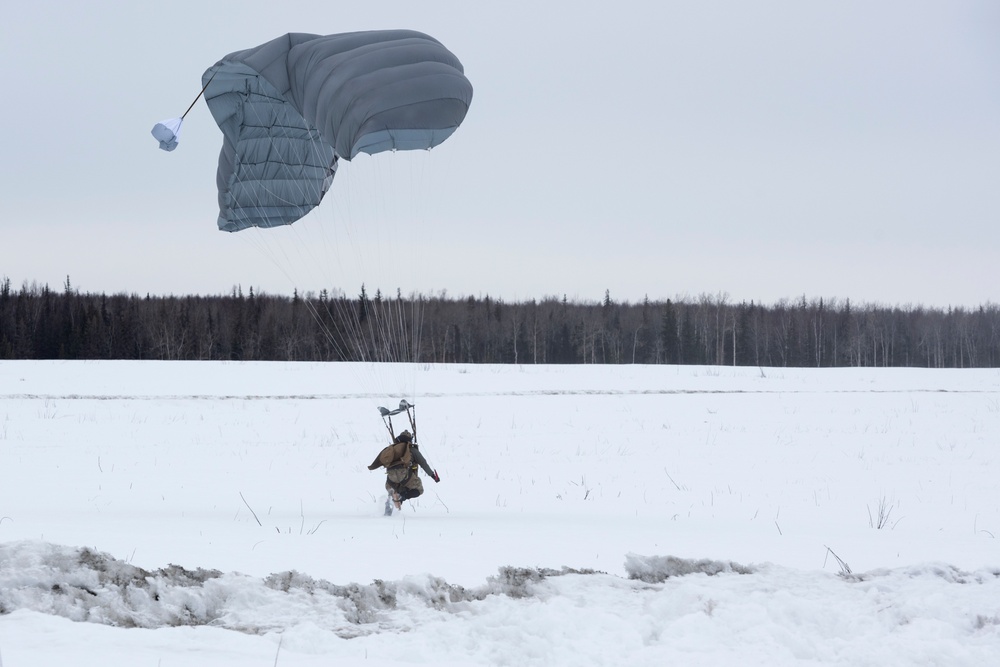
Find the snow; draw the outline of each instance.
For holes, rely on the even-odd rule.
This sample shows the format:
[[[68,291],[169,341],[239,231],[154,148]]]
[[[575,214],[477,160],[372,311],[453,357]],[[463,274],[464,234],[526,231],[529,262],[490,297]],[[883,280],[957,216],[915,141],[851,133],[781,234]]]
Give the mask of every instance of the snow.
[[[473,665],[1000,665],[1000,497],[996,494],[1000,437],[1000,372],[995,370],[801,369],[646,366],[473,366],[171,362],[6,362],[0,364],[0,660],[4,667],[64,665]],[[384,475],[366,468],[387,440],[377,406],[394,407],[400,397],[416,402],[420,449],[442,477],[439,485],[424,477],[425,495],[384,518]]]

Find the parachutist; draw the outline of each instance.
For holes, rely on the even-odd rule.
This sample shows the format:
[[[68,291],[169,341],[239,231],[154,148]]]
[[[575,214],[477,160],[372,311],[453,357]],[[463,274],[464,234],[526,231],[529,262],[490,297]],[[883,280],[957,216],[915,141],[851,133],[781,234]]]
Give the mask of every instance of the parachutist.
[[[389,495],[386,504],[386,515],[391,515],[390,498],[396,509],[400,509],[403,501],[419,497],[424,492],[423,485],[418,473],[421,467],[427,475],[436,482],[440,482],[440,476],[427,462],[409,430],[405,430],[395,437],[392,444],[384,448],[368,467],[370,471],[385,466],[387,476],[385,487]]]

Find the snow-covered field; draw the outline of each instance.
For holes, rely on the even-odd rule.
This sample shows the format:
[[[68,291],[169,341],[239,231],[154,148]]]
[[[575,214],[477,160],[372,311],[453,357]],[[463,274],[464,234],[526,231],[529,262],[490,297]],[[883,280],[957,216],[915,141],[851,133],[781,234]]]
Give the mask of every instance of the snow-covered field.
[[[1000,373],[995,370],[793,369],[644,366],[379,366],[320,364],[169,362],[0,362],[0,663],[4,667],[88,666],[511,665],[1000,665]],[[426,494],[391,517],[382,516],[384,474],[365,469],[387,440],[376,406],[393,407],[400,397],[416,402],[420,449],[441,475],[441,484],[425,479]]]

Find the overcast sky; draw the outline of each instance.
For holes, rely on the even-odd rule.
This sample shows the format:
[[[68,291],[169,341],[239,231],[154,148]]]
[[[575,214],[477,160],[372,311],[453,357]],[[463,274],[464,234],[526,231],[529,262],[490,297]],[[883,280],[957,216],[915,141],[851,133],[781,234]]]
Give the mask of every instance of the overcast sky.
[[[966,305],[1000,301],[1000,5],[995,0],[783,2],[594,2],[365,2],[217,0],[145,3],[18,1],[5,8],[0,37],[2,164],[0,277],[61,287],[68,276],[80,292],[220,295],[238,285],[274,293],[341,287],[352,294],[360,287],[495,297],[510,301],[565,295],[576,300],[640,300],[727,294],[731,301],[773,302],[802,296],[885,304]],[[476,93],[465,123],[445,144],[420,156],[361,156],[342,167],[322,206],[289,230],[218,232],[215,172],[221,135],[202,100],[187,117],[176,152],[162,152],[149,132],[155,122],[182,114],[201,88],[201,74],[223,56],[291,31],[321,33],[408,27],[437,37],[462,60]]]

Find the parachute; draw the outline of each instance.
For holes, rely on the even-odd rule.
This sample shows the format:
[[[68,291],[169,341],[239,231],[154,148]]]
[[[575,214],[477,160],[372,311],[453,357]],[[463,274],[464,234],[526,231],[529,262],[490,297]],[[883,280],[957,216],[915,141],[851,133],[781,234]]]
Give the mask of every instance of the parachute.
[[[177,149],[182,122],[203,94],[223,137],[217,171],[219,229],[228,232],[293,225],[281,232],[236,234],[237,242],[253,245],[295,285],[295,298],[312,316],[326,340],[323,353],[332,359],[398,362],[365,366],[356,378],[370,395],[415,395],[416,368],[407,362],[418,362],[424,302],[422,297],[404,297],[397,281],[395,299],[376,282],[388,282],[389,272],[406,272],[404,263],[385,260],[396,255],[391,245],[419,227],[418,197],[434,193],[419,173],[401,179],[385,178],[382,170],[422,166],[424,156],[367,160],[352,169],[338,202],[339,224],[291,225],[319,205],[332,187],[338,164],[365,154],[431,149],[447,140],[464,121],[474,92],[458,58],[433,37],[409,29],[328,34],[289,33],[252,48],[228,54],[204,72],[201,91],[181,117],[157,122],[151,133],[165,152]],[[357,264],[362,290],[357,303],[342,292],[352,262]],[[366,185],[389,184],[391,194],[363,191],[353,209],[353,194]],[[377,217],[359,243],[357,215]],[[395,202],[408,208],[398,219],[386,213]],[[379,178],[365,180],[365,169],[377,169]],[[375,282],[374,299],[367,296],[365,285]],[[339,235],[348,243],[330,242],[330,235]],[[400,218],[407,220],[400,230],[391,224]],[[318,298],[309,286],[323,285]],[[338,284],[331,299],[326,287]],[[332,215],[334,206],[316,212]],[[407,183],[417,190],[404,192]]]
[[[349,161],[361,153],[374,154],[385,151],[430,149],[446,140],[463,122],[472,98],[472,87],[459,60],[438,41],[423,33],[409,30],[385,30],[328,35],[289,33],[261,45],[227,55],[203,74],[205,100],[224,137],[217,172],[220,230],[235,232],[252,226],[271,227],[293,223],[319,204],[330,187],[340,159]],[[153,130],[165,151],[176,146],[176,132],[166,120]]]

